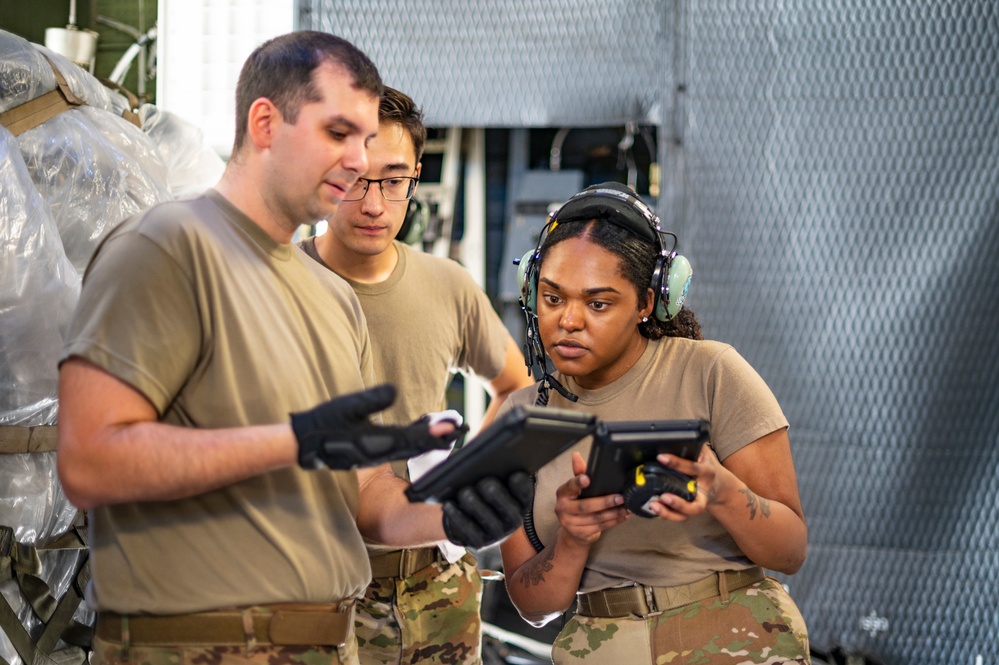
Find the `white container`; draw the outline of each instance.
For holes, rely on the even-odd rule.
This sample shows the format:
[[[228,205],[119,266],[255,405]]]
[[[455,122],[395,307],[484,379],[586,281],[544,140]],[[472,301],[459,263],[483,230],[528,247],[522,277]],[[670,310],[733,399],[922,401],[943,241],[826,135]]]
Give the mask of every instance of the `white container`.
[[[45,32],[45,46],[50,49],[66,57],[73,62],[92,73],[95,59],[98,33],[91,30],[82,30],[73,25],[69,25],[65,28],[47,28]]]

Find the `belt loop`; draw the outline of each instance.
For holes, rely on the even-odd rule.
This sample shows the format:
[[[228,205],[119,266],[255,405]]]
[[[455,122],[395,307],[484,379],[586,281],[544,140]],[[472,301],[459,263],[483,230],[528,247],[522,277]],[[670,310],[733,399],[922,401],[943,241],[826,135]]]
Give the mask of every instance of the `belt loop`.
[[[257,640],[255,632],[253,615],[250,608],[243,608],[241,612],[242,625],[246,642],[245,645],[245,651],[247,659],[252,656],[257,646]]]
[[[408,576],[410,565],[411,557],[413,550],[407,549],[403,549],[401,552],[399,568],[397,575],[400,579],[404,579]]]
[[[717,572],[719,595],[720,595],[722,604],[728,604],[729,600],[728,583],[727,577],[724,571]]]
[[[121,653],[122,661],[129,662],[130,637],[129,620],[129,615],[124,614],[120,616],[121,639],[122,646]]]

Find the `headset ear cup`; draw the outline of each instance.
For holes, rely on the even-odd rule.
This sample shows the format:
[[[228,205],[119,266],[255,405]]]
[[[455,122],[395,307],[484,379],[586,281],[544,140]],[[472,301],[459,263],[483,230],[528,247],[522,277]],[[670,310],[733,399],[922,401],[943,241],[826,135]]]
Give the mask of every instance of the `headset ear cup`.
[[[426,227],[426,217],[427,213],[425,204],[414,198],[410,200],[403,223],[396,235],[396,239],[408,245],[412,245],[418,242],[422,237]]]
[[[521,295],[521,301],[524,308],[536,313],[537,287],[536,281],[537,277],[534,262],[535,250],[531,250],[523,255],[518,265],[517,275],[518,283]]]
[[[687,296],[692,276],[692,268],[686,257],[679,255],[674,257],[670,263],[667,279],[667,298],[668,302],[664,304],[660,302],[657,308],[657,317],[661,309],[666,316],[663,320],[667,320],[676,316],[680,311]]]

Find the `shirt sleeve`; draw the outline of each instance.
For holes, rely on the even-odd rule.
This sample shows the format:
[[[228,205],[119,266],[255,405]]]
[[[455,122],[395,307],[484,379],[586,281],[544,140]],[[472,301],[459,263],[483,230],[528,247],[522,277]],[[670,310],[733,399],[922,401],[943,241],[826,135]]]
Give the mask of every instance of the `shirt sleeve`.
[[[458,268],[465,273],[457,277],[455,287],[461,295],[460,300],[459,324],[461,328],[462,349],[457,359],[457,365],[465,371],[469,371],[488,381],[495,379],[503,370],[505,366],[507,345],[510,335],[486,294],[462,268]]]
[[[86,272],[79,301],[68,331],[60,362],[74,356],[83,358],[132,386],[146,397],[162,415],[193,371],[202,345],[202,323],[192,281],[178,262],[154,241],[133,228],[120,228],[101,245]]]
[[[761,437],[788,426],[788,422],[774,394],[760,375],[733,347],[726,345],[716,357],[706,374],[706,390],[709,401],[712,445],[721,460]]]

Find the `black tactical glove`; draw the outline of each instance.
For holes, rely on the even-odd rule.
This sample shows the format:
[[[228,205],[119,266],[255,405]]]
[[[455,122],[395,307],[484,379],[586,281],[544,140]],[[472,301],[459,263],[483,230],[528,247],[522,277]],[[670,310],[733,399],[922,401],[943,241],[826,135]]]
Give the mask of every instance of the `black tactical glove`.
[[[397,390],[390,383],[343,396],[321,404],[308,411],[291,414],[291,425],[299,445],[298,461],[303,468],[312,469],[327,467],[333,469],[348,469],[360,466],[372,466],[393,460],[406,459],[435,448],[446,448],[451,444],[451,439],[432,436],[425,418],[407,426],[384,426],[372,424],[367,417],[386,408],[394,402]]]
[[[511,475],[505,484],[497,477],[487,477],[475,484],[461,488],[455,494],[456,500],[446,500],[443,505],[443,527],[448,540],[458,545],[473,548],[482,548],[501,540],[515,531],[523,523],[523,512],[533,504],[534,482],[527,473],[520,471]]]

